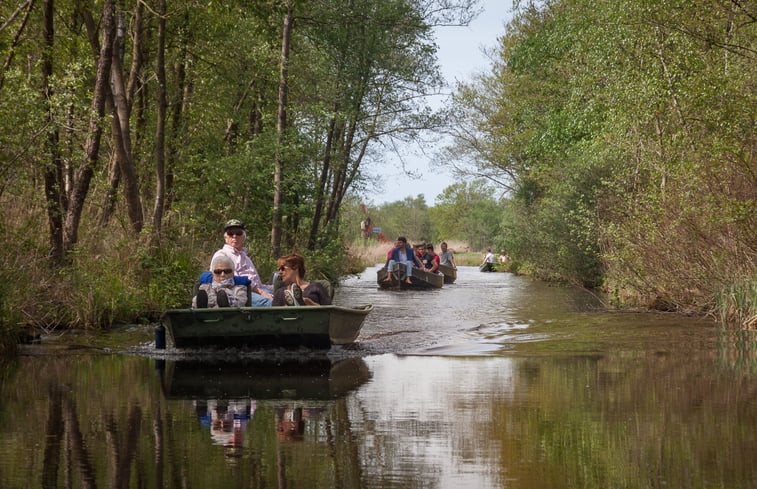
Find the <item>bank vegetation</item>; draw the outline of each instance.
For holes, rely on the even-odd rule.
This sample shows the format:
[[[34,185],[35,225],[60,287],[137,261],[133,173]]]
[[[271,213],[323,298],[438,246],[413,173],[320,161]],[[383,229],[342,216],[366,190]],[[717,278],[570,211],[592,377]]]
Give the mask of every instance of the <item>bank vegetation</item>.
[[[306,254],[311,274],[333,280],[363,265],[348,249],[359,236],[359,222],[369,215],[389,242],[400,233],[417,240],[466,242],[472,252],[504,249],[526,274],[607,290],[618,306],[641,305],[666,310],[717,315],[730,327],[754,329],[757,310],[757,188],[755,120],[757,14],[749,3],[729,1],[573,0],[520,1],[493,54],[493,69],[456,88],[451,110],[432,111],[426,101],[444,88],[436,60],[433,27],[466,24],[477,13],[474,0],[312,0],[214,2],[20,0],[0,3],[0,316],[3,328],[14,331],[17,326],[106,328],[117,322],[152,321],[165,308],[186,305],[193,280],[222,242],[222,222],[233,217],[247,222],[249,250],[264,277],[272,272],[275,256],[292,250]],[[438,160],[456,170],[461,179],[438,196],[413,196],[401,201],[364,208],[360,195],[375,183],[391,147],[443,131],[454,138]]]
[[[757,95],[757,12],[753,3],[716,0],[556,0],[536,1],[522,0],[492,55],[495,63],[493,69],[458,87],[455,98],[455,123],[450,127],[456,143],[446,151],[446,161],[467,178],[484,178],[507,193],[499,221],[500,245],[537,276],[605,289],[619,306],[639,305],[663,310],[719,316],[729,327],[757,329],[757,138],[755,134]]]

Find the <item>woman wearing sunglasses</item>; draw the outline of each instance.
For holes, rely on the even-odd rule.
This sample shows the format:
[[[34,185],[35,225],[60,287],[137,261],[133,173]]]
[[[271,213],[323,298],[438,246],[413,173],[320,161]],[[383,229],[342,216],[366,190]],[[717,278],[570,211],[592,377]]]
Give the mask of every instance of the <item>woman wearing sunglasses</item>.
[[[224,255],[221,255],[214,258],[211,263],[212,282],[200,284],[197,294],[193,299],[193,308],[220,307],[244,307],[247,303],[247,287],[244,285],[237,285],[234,280],[234,265],[231,259]]]
[[[318,282],[309,282],[305,281],[305,259],[300,255],[295,253],[284,256],[277,260],[278,272],[284,284],[285,285],[275,291],[273,297],[273,306],[283,306],[287,305],[291,306],[306,305],[331,305],[331,298],[329,293],[322,283]]]

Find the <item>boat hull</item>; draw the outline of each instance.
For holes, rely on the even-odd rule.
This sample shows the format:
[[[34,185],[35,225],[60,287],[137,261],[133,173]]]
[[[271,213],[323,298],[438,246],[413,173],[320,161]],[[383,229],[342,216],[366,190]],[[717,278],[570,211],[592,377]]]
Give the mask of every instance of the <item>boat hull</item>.
[[[479,268],[480,272],[492,272],[494,271],[494,267],[492,263],[487,262],[482,264]]]
[[[350,308],[330,305],[325,306],[270,307],[219,308],[199,309],[178,309],[165,311],[160,321],[165,328],[168,345],[175,348],[221,346],[264,346],[268,345],[297,346],[301,345],[321,348],[352,343],[357,338],[365,318],[372,309],[372,304]]]
[[[387,289],[434,289],[441,288],[444,283],[444,276],[441,274],[430,273],[415,267],[412,270],[411,282],[409,285],[405,280],[405,267],[399,267],[400,276],[398,277],[396,273],[392,274],[391,281],[385,281],[387,274],[386,266],[377,271],[377,282],[380,288]]]
[[[457,274],[457,269],[450,266],[446,265],[439,264],[439,271],[443,274],[444,278],[444,284],[451,284],[455,282]]]

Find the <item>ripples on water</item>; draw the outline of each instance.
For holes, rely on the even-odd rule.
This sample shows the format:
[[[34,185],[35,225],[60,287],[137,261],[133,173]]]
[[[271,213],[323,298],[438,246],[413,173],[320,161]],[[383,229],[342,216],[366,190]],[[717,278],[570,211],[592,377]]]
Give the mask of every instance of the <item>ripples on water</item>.
[[[374,303],[355,346],[323,352],[308,350],[187,352],[156,354],[146,342],[118,355],[115,349],[51,352],[32,350],[2,370],[0,381],[0,487],[141,487],[151,489],[180,487],[447,488],[591,488],[708,487],[757,488],[757,362],[754,348],[734,348],[718,342],[712,322],[672,315],[605,312],[598,298],[583,290],[555,286],[504,273],[482,273],[473,267],[460,267],[457,283],[438,290],[397,292],[378,289],[375,267],[345,280],[334,300],[339,305]]]
[[[456,354],[488,354],[506,347],[513,342],[535,341],[547,337],[548,333],[531,331],[545,325],[564,321],[578,314],[596,310],[602,306],[597,296],[582,290],[555,286],[507,273],[480,273],[477,267],[459,267],[457,282],[436,290],[405,290],[401,291],[379,290],[376,281],[377,267],[371,267],[358,276],[345,279],[334,300],[341,304],[374,303],[374,310],[365,322],[360,339],[360,348],[373,353]]]

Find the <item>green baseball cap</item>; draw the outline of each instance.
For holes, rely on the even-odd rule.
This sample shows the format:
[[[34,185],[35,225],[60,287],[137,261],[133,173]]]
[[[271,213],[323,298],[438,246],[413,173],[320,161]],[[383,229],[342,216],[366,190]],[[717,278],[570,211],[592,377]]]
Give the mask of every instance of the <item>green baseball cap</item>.
[[[245,225],[243,221],[236,219],[232,219],[228,221],[227,221],[224,226],[224,231],[226,231],[230,228],[234,227],[238,227],[244,230],[245,229]]]

